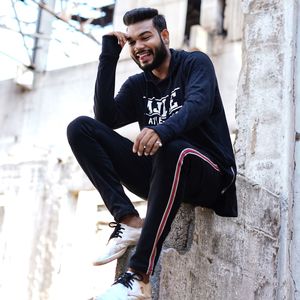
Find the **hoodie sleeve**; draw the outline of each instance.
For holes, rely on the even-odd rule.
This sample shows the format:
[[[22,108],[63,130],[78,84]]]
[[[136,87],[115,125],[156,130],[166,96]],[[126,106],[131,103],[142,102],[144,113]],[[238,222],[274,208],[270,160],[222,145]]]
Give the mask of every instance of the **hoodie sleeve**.
[[[150,127],[157,132],[163,142],[167,142],[196,127],[204,121],[212,112],[214,105],[216,86],[217,86],[215,72],[212,63],[208,57],[208,56],[201,52],[192,52],[185,61],[184,74],[185,78],[184,82],[185,86],[185,99],[182,108],[163,123],[156,126]]]
[[[95,86],[94,103],[94,109],[95,119],[96,119],[106,124],[112,128],[117,128],[133,122],[136,120],[135,113],[135,109],[133,103],[134,98],[132,86],[130,79],[127,80],[122,86],[118,94],[114,98],[116,69],[121,49],[117,42],[117,38],[113,36],[105,35],[102,40],[102,47]]]

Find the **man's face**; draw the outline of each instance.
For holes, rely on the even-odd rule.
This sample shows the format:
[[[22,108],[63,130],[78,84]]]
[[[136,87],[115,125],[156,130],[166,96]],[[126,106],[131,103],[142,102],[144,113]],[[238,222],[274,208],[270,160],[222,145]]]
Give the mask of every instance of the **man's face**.
[[[153,25],[152,20],[150,19],[133,24],[128,26],[127,33],[129,47],[131,56],[138,65],[142,70],[152,70],[157,68],[160,66],[167,56],[167,47],[161,35],[165,36],[168,34],[167,30],[161,34],[159,33]]]

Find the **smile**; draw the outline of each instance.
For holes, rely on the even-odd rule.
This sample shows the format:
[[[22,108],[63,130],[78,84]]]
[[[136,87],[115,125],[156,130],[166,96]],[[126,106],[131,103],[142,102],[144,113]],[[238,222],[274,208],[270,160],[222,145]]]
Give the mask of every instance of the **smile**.
[[[138,51],[140,52],[136,53],[136,57],[139,61],[143,62],[149,59],[149,58],[152,53],[152,52],[148,50],[144,50],[142,51]]]

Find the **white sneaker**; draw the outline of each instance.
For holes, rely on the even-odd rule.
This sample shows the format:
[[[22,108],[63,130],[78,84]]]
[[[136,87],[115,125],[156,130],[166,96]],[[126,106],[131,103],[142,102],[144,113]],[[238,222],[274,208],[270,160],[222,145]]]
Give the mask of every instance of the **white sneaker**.
[[[131,272],[126,272],[121,275],[117,280],[105,293],[100,296],[93,298],[93,300],[151,300],[151,287],[150,282],[146,284],[142,281],[141,275]]]
[[[105,264],[114,260],[122,256],[126,251],[128,247],[132,245],[136,245],[139,239],[141,232],[142,228],[137,228],[126,225],[122,223],[111,222],[109,225],[110,227],[115,228],[113,233],[111,235],[105,248],[101,254],[92,264],[96,266]]]

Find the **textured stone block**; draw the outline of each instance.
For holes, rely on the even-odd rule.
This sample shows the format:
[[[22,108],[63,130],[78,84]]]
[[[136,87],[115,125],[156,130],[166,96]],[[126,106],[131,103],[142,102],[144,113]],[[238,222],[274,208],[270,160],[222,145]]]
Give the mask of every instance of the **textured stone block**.
[[[240,216],[234,219],[217,217],[212,211],[196,207],[195,214],[195,223],[192,244],[186,252],[182,253],[172,248],[163,251],[160,261],[160,271],[159,299],[170,299],[174,300],[193,299],[273,299],[276,293],[277,275],[279,218],[280,215],[277,196],[256,186],[243,178],[238,178],[238,195],[240,206]]]
[[[174,300],[191,299],[227,299],[240,300],[247,295],[247,299],[273,299],[276,292],[277,277],[278,241],[280,218],[280,210],[278,197],[242,177],[238,177],[239,218],[224,218],[216,216],[211,210],[184,204],[181,207],[173,223],[172,228],[164,244],[160,259],[151,280],[153,288],[153,300],[161,300],[170,299]],[[119,260],[117,272],[123,272],[127,265],[127,261],[134,249],[130,249],[126,256]]]
[[[282,0],[274,0],[270,1],[262,0],[242,0],[241,3],[242,10],[244,14],[248,14],[249,13],[254,14],[258,12],[268,13],[268,14],[272,13],[277,10],[282,8]]]
[[[281,11],[276,11],[271,14],[250,14],[245,16],[244,39],[246,49],[253,50],[253,47],[261,48],[261,44],[265,44],[263,45],[278,43],[281,41],[282,36],[284,27],[283,26],[283,15]]]

